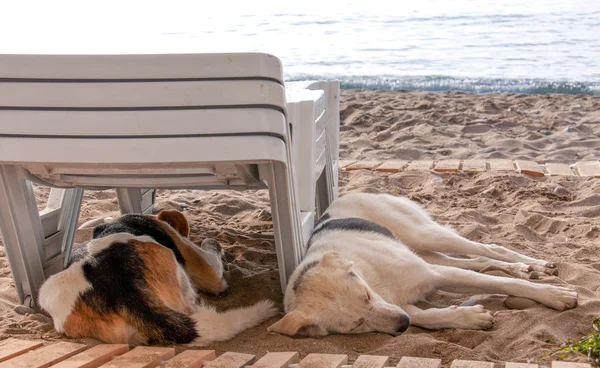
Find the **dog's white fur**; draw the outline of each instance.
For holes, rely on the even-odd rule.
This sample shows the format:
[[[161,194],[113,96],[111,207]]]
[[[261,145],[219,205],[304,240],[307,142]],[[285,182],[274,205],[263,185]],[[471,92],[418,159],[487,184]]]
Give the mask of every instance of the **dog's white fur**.
[[[410,200],[389,195],[361,194],[349,194],[338,199],[327,209],[330,219],[359,218],[376,223],[390,230],[397,239],[374,232],[326,228],[313,236],[311,246],[304,261],[299,265],[289,280],[284,302],[286,315],[268,330],[289,335],[325,335],[329,333],[358,333],[374,331],[396,334],[403,332],[409,324],[431,329],[453,328],[482,329],[491,327],[493,320],[492,314],[480,305],[442,308],[420,309],[414,305],[434,290],[471,294],[504,294],[532,299],[554,309],[565,310],[577,306],[577,294],[567,288],[535,283],[521,279],[492,276],[470,271],[493,267],[506,270],[516,276],[523,276],[532,271],[548,273],[555,272],[554,265],[518,253],[497,245],[474,242],[460,236],[450,229],[434,222],[426,212]],[[475,258],[454,258],[449,255],[474,256]]]

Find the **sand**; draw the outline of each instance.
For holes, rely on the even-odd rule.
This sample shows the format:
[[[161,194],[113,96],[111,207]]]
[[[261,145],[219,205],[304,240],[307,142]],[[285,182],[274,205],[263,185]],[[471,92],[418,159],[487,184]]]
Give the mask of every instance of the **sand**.
[[[591,331],[591,321],[600,309],[600,179],[573,177],[536,178],[513,173],[441,174],[424,171],[392,174],[357,171],[340,173],[341,194],[353,192],[389,193],[406,196],[422,204],[439,222],[453,226],[464,236],[477,241],[500,244],[523,253],[558,263],[558,276],[546,276],[537,282],[568,285],[580,293],[580,306],[562,313],[538,305],[524,310],[509,310],[504,304],[505,296],[491,295],[468,296],[437,292],[428,299],[435,306],[479,302],[496,313],[494,328],[486,331],[447,330],[431,331],[412,327],[399,338],[377,333],[359,335],[296,339],[267,333],[266,329],[276,318],[241,334],[230,341],[209,346],[219,352],[232,351],[262,355],[269,351],[298,351],[303,356],[309,353],[348,353],[351,362],[360,354],[390,355],[394,364],[404,355],[441,358],[446,366],[453,359],[504,361],[547,361],[556,356],[546,357],[561,344]],[[574,163],[578,160],[599,159],[600,151],[600,97],[557,95],[542,95],[394,92],[348,90],[343,92],[341,110],[342,122],[341,157],[347,159],[391,159],[503,158]],[[255,192],[160,190],[157,208],[176,208],[184,211],[190,221],[193,240],[199,242],[206,237],[216,237],[227,251],[230,294],[224,298],[204,297],[211,303],[223,308],[246,305],[264,298],[275,300],[281,306],[282,297],[279,284],[268,198],[266,191]],[[50,319],[40,314],[23,316],[12,311],[18,301],[4,251],[0,248],[0,337],[41,338],[51,341],[66,339],[53,330]],[[86,191],[80,221],[117,214],[118,207],[113,191]],[[36,187],[40,206],[44,203],[49,190]],[[90,229],[77,232],[76,242],[90,238]],[[584,356],[570,355],[569,360],[585,360]]]

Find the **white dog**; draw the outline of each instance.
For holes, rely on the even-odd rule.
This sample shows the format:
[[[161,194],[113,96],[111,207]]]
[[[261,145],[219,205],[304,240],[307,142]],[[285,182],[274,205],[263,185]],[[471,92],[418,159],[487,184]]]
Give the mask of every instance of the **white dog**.
[[[284,305],[287,314],[279,321],[269,327],[269,331],[290,335],[322,336],[331,333],[361,333],[375,331],[398,335],[412,325],[430,329],[456,328],[469,329],[484,329],[492,327],[493,315],[481,305],[423,309],[413,305],[434,290],[470,294],[503,294],[531,299],[560,311],[576,307],[578,294],[567,288],[535,283],[517,278],[499,277],[473,272],[492,268],[503,269],[515,276],[524,277],[533,272],[555,273],[555,266],[544,261],[534,259],[497,245],[489,245],[468,240],[434,221],[416,204],[405,198],[398,198],[390,195],[350,194],[335,200],[317,224],[310,240],[308,253],[291,277],[285,295]],[[476,256],[467,258],[454,258],[449,255]]]

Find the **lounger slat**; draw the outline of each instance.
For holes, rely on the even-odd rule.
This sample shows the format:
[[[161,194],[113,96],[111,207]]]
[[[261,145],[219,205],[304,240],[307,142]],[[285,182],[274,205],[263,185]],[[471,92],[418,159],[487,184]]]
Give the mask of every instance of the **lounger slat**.
[[[397,366],[397,368],[437,368],[441,367],[441,359],[424,358],[406,357],[402,357],[400,361]]]
[[[552,176],[575,176],[575,174],[571,169],[568,164],[560,163],[546,163],[545,166],[547,172]]]
[[[590,364],[586,363],[571,362],[557,361],[553,361],[551,367],[554,368],[591,368]]]
[[[287,368],[289,364],[293,364],[298,363],[299,359],[298,353],[294,352],[271,352],[273,353],[268,353],[255,363],[252,366],[252,368]]]
[[[4,362],[1,364],[2,368],[45,368],[62,361],[87,349],[86,345],[64,342],[60,342],[58,343],[42,347],[25,354],[21,355]]]
[[[503,159],[491,159],[490,161],[489,159],[490,169],[492,171],[514,171],[515,169],[514,164],[511,160]]]
[[[460,165],[460,160],[443,160],[436,162],[434,167],[434,171],[439,172],[450,172],[454,173],[458,172]]]
[[[2,362],[25,353],[29,351],[40,347],[43,345],[43,341],[36,341],[22,340],[11,338],[1,341],[0,342],[0,362]]]
[[[475,361],[465,360],[456,360],[452,362],[451,368],[494,368],[494,363],[490,362]]]
[[[100,366],[105,363],[109,362],[113,357],[121,355],[129,351],[129,345],[125,344],[100,344],[71,357],[57,364],[52,366],[52,368],[95,368]]]
[[[580,176],[592,176],[598,178],[600,178],[600,162],[598,161],[586,161],[582,162],[577,162],[576,164],[577,170]]]
[[[348,363],[348,359],[347,355],[333,354],[309,354],[299,363],[299,368],[338,368]]]
[[[386,356],[361,355],[352,365],[353,368],[382,368],[388,365],[389,360],[390,359]]]
[[[520,173],[538,177],[541,177],[545,175],[543,170],[539,164],[533,161],[517,160],[516,163],[517,169]]]
[[[204,362],[214,360],[216,355],[214,350],[186,350],[166,362],[161,368],[198,368],[202,367]]]
[[[487,165],[485,160],[465,160],[462,165],[462,171],[465,172],[485,172],[487,169]]]
[[[101,366],[104,368],[152,368],[158,366],[163,361],[172,358],[175,354],[175,348],[138,346],[132,350],[109,362]]]
[[[252,364],[255,358],[255,355],[230,352],[226,352],[209,363],[204,367],[211,368],[241,368],[247,365]]]
[[[121,108],[165,108],[243,106],[271,106],[282,110],[286,110],[285,93],[284,88],[280,83],[262,80],[241,80],[237,81],[208,81],[144,82],[76,83],[4,82],[0,84],[0,107],[43,108],[49,108],[54,110],[69,109],[102,109],[115,110]]]
[[[505,368],[538,368],[538,364],[521,363],[507,362],[505,366]]]
[[[206,53],[202,54],[173,54],[147,55],[141,54],[119,55],[22,55],[11,54],[0,55],[0,78],[11,78],[64,79],[68,80],[77,79],[109,80],[118,79],[159,79],[218,78],[222,79],[231,78],[246,78],[250,76],[258,78],[271,78],[283,83],[283,73],[281,61],[277,57],[262,53]]]
[[[409,163],[410,164],[406,167],[405,171],[422,170],[429,170],[432,168],[433,164],[433,160],[417,160]]]
[[[379,166],[375,169],[376,171],[385,172],[395,173],[400,171],[405,167],[407,166],[409,162],[404,160],[389,160],[391,161],[386,161],[384,162]]]

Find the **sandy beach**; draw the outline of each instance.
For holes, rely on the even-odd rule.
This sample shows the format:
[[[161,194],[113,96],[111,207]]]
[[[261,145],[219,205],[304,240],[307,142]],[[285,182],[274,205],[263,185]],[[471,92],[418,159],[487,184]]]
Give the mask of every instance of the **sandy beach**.
[[[433,331],[412,327],[402,336],[371,334],[296,339],[267,333],[266,329],[277,317],[244,332],[232,340],[208,347],[220,353],[227,351],[246,352],[261,356],[270,351],[298,351],[303,356],[309,353],[348,353],[351,362],[360,354],[389,355],[394,364],[403,356],[442,358],[445,366],[454,359],[501,361],[549,361],[556,356],[547,357],[560,345],[590,332],[592,319],[600,309],[600,179],[576,177],[533,177],[510,172],[490,172],[475,174],[443,174],[426,171],[402,172],[394,174],[365,171],[340,172],[340,194],[355,192],[389,193],[408,197],[420,203],[438,221],[452,226],[462,235],[476,241],[499,244],[528,255],[558,263],[558,276],[545,276],[535,282],[569,285],[580,293],[579,306],[573,310],[558,312],[539,305],[525,310],[509,310],[504,304],[505,296],[493,295],[466,296],[440,292],[431,295],[429,302],[436,306],[478,303],[495,312],[494,328],[484,331],[447,330]],[[457,92],[411,92],[344,90],[341,102],[341,158],[358,160],[417,159],[486,159],[499,158],[568,163],[600,159],[600,97],[565,95],[476,94]],[[273,299],[281,307],[282,297],[279,282],[267,191],[242,192],[222,191],[160,190],[157,196],[157,209],[172,208],[184,211],[191,225],[191,238],[199,243],[206,237],[218,238],[227,253],[230,294],[222,299],[204,296],[206,300],[222,309],[249,304],[264,298]],[[4,250],[0,246],[0,339],[11,337],[52,341],[66,339],[54,331],[50,320],[42,314],[23,316],[13,311],[18,300]],[[102,216],[113,216],[119,212],[114,191],[85,191],[80,223]],[[76,243],[91,238],[91,229],[77,231]],[[49,192],[48,188],[35,188],[41,207]],[[567,359],[585,361],[584,356],[572,355]]]

